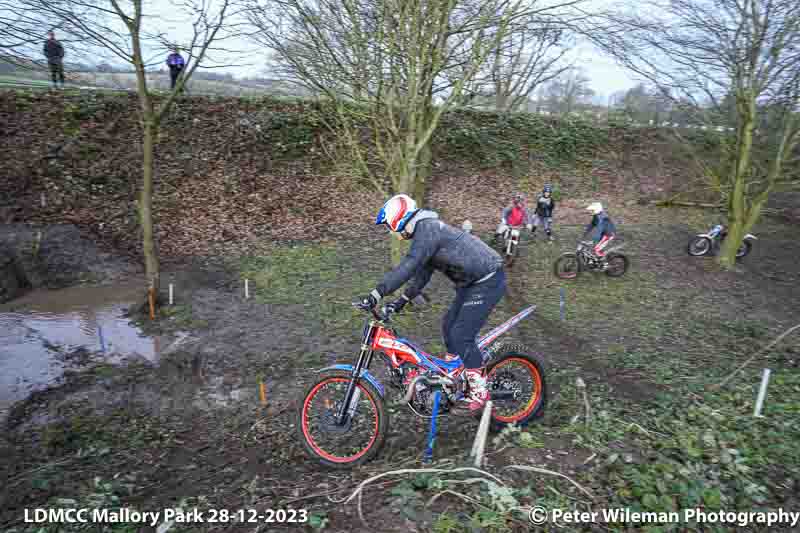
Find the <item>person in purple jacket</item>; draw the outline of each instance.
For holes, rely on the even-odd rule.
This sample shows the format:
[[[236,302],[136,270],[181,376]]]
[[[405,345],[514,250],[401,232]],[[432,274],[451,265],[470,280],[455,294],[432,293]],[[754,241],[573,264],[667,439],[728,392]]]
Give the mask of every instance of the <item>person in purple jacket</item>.
[[[170,69],[171,89],[175,87],[177,80],[185,65],[185,61],[179,52],[177,47],[174,47],[172,53],[167,57],[166,63]]]

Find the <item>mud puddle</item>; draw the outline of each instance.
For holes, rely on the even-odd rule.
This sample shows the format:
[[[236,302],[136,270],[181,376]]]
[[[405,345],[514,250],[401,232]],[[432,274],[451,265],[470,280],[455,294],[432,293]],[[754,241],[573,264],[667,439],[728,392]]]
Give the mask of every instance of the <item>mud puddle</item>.
[[[135,358],[157,364],[161,351],[169,346],[172,339],[146,336],[123,315],[127,308],[141,297],[141,284],[137,284],[87,287],[74,287],[58,290],[35,290],[18,299],[0,306],[0,420],[4,420],[11,405],[25,398],[32,392],[57,383],[65,371],[92,362],[121,363]]]

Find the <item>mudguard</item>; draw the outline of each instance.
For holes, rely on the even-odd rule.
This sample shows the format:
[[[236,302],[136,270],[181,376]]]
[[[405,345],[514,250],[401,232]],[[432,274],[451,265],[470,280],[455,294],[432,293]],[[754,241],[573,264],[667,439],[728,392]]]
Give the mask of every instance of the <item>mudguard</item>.
[[[385,396],[385,390],[382,384],[372,375],[365,369],[362,369],[360,376],[361,378],[365,379],[377,389],[383,399]],[[352,374],[354,367],[349,364],[335,364],[316,371],[320,373],[326,370],[344,370]]]
[[[757,237],[751,234],[746,234],[744,237],[745,240],[750,239],[757,240]]]
[[[713,240],[714,238],[713,236],[707,233],[703,234],[698,234],[694,237],[704,237]]]

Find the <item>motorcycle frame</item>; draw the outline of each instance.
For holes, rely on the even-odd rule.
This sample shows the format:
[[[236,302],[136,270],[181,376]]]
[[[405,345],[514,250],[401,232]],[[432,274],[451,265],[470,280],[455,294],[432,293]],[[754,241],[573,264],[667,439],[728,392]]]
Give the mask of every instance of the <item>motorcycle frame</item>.
[[[360,349],[352,365],[335,365],[321,369],[319,372],[330,369],[349,370],[351,375],[345,397],[336,416],[336,424],[343,425],[353,397],[360,380],[365,379],[376,387],[383,396],[383,387],[377,379],[368,372],[376,351],[384,354],[386,359],[393,368],[398,368],[405,362],[448,378],[458,377],[465,368],[462,359],[457,356],[451,359],[438,359],[426,353],[406,339],[399,337],[395,329],[388,325],[389,320],[388,316],[380,314],[372,307],[371,311],[373,318],[367,318],[363,331]],[[516,325],[535,310],[537,306],[533,305],[524,309],[477,340],[478,346],[484,356],[484,365],[488,363],[489,358],[485,348]]]

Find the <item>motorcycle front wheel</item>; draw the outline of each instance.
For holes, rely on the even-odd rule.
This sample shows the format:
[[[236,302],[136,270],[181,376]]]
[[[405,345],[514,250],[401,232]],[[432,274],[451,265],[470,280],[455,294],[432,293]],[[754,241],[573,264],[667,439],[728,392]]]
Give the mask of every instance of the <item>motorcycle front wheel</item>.
[[[703,256],[709,253],[712,247],[712,243],[710,239],[706,237],[697,236],[689,241],[687,252],[692,256]]]
[[[752,242],[745,240],[747,241],[743,241],[742,245],[740,247],[737,251],[736,257],[739,258],[746,257],[744,256],[748,255],[751,250],[752,246]]]
[[[580,271],[580,266],[577,254],[573,253],[564,253],[554,262],[554,275],[560,279],[575,279]]]
[[[625,255],[617,253],[609,253],[606,259],[607,263],[606,274],[611,277],[619,277],[625,274],[629,265],[629,260]]]
[[[356,409],[353,416],[347,415],[343,425],[337,424],[336,418],[340,405],[344,400],[351,377],[349,372],[341,370],[323,371],[321,378],[307,387],[299,412],[298,435],[307,453],[322,464],[326,466],[339,469],[350,468],[360,465],[372,459],[380,450],[384,443],[388,429],[388,415],[383,398],[372,384],[363,379],[359,380],[356,391]]]

